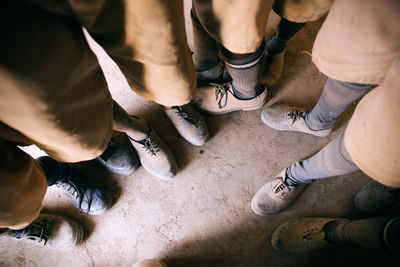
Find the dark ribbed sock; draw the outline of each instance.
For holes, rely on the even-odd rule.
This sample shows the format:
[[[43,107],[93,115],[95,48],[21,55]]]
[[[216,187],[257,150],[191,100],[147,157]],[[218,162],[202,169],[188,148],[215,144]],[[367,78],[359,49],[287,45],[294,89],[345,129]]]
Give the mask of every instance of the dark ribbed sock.
[[[251,99],[257,96],[263,92],[264,88],[259,82],[262,64],[262,60],[264,55],[264,49],[265,43],[263,42],[259,48],[253,53],[242,55],[232,53],[225,48],[221,48],[222,54],[225,60],[227,67],[232,78],[232,87],[234,91],[235,96],[240,99],[246,100]]]
[[[266,44],[265,49],[271,57],[272,56],[281,53],[284,49],[287,41],[293,37],[301,28],[303,28],[306,23],[298,23],[289,21],[283,18],[282,17],[277,27],[277,32],[270,36],[267,41]]]
[[[312,181],[307,182],[303,182],[296,179],[290,174],[290,168],[287,168],[286,171],[286,177],[285,181],[287,185],[294,186],[298,186],[302,185],[306,183],[310,183]]]
[[[61,164],[57,161],[51,158],[46,156],[47,157],[41,157],[37,159],[36,159],[39,164],[44,172],[46,177],[46,179],[48,186],[51,186],[55,184],[60,178],[65,171],[67,171],[66,168],[70,168],[68,164]]]
[[[191,16],[193,28],[194,47],[193,60],[196,72],[199,72],[207,70],[214,67],[219,63],[219,59],[218,55],[219,51],[219,47],[216,41],[206,32],[198,19],[194,15],[191,10]]]
[[[277,27],[277,36],[280,40],[287,41],[293,37],[298,31],[306,25],[306,23],[298,23],[290,21],[282,17]]]
[[[337,237],[340,237],[341,235],[342,234],[337,231],[338,230],[337,226],[339,225],[339,222],[335,220],[330,222],[329,222],[324,226],[325,236],[325,240],[332,244],[338,245],[342,245],[344,243],[342,239]]]
[[[375,249],[386,249],[395,247],[396,243],[388,243],[388,235],[387,226],[393,219],[393,217],[376,217],[372,218],[349,221],[343,219],[339,219],[328,223],[324,226],[325,234],[325,239],[329,242],[336,245],[355,244]]]

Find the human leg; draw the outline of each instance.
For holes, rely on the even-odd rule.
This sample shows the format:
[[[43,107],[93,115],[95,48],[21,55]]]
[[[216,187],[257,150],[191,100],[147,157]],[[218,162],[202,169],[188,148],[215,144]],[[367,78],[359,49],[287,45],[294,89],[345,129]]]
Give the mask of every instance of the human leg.
[[[47,185],[45,176],[39,165],[27,154],[21,150],[14,144],[5,140],[0,139],[0,171],[1,175],[0,182],[0,228],[20,229],[30,224],[38,215],[41,209],[42,201],[47,190]]]
[[[223,47],[221,49],[228,70],[232,78],[231,86],[234,93],[234,96],[242,100],[248,100],[253,98],[260,94],[265,90],[264,86],[260,84],[259,80],[261,71],[262,61],[264,57],[264,41],[260,46],[255,52],[246,54],[239,54],[233,53]]]
[[[0,171],[1,175],[0,182],[0,238],[11,238],[23,242],[28,242],[32,244],[38,244],[56,249],[70,249],[83,240],[83,229],[81,225],[75,221],[61,216],[40,213],[42,201],[46,191],[47,185],[45,175],[37,162],[32,158],[10,142],[0,140]]]
[[[287,183],[294,185],[298,185],[306,183],[310,183],[313,179],[318,179],[347,174],[359,170],[359,169],[351,159],[344,144],[344,133],[341,133],[340,135],[320,150],[317,154],[307,159],[296,162],[287,168]]]
[[[207,33],[201,24],[196,15],[195,7],[192,5],[191,16],[192,24],[193,28],[194,48],[193,54],[192,56],[196,74],[198,84],[202,82],[221,82],[225,67],[220,61],[219,56],[219,46],[217,42]]]
[[[275,84],[278,80],[282,72],[283,67],[284,53],[286,42],[294,36],[298,31],[304,27],[306,23],[299,23],[290,21],[282,17],[277,27],[277,31],[268,38],[265,45],[265,56],[263,64],[264,66],[263,72],[261,76],[261,82],[267,84]]]
[[[281,53],[284,49],[287,41],[291,39],[296,33],[306,25],[306,23],[299,23],[290,21],[284,18],[281,18],[279,23],[277,27],[277,31],[269,37],[265,45],[265,51],[271,56]]]
[[[350,104],[359,99],[370,91],[375,85],[365,84],[361,84],[344,82],[328,78],[321,96],[312,110],[305,115],[305,122],[308,127],[309,128],[315,131],[333,128],[337,119]]]
[[[216,114],[223,114],[239,110],[254,110],[263,106],[267,99],[267,87],[259,82],[260,75],[262,64],[262,59],[264,55],[264,44],[263,42],[255,52],[246,54],[239,54],[233,53],[224,48],[221,49],[227,68],[232,78],[231,82],[223,84],[214,84],[212,83],[208,86],[201,87],[196,90],[196,95],[194,99],[194,103],[198,108],[207,113]]]
[[[396,253],[400,253],[400,217],[377,217],[368,219],[354,220],[355,221],[341,218],[301,218],[291,219],[277,228],[274,232],[271,239],[272,246],[276,249],[299,253],[308,252],[320,249],[329,248],[351,244],[355,244],[374,249],[384,249]]]
[[[162,179],[170,179],[176,174],[177,168],[177,164],[170,150],[158,136],[154,129],[143,120],[133,116],[129,116],[123,108],[121,107],[114,101],[113,116],[115,124],[114,125],[115,129],[126,132],[133,146],[136,150],[138,154],[143,167],[152,174]]]
[[[305,189],[305,185],[315,179],[325,178],[350,173],[358,170],[358,168],[352,161],[347,152],[343,142],[343,133],[332,141],[312,157],[295,163],[288,167],[277,177],[266,182],[257,192],[253,198],[251,205],[254,212],[260,216],[278,213],[289,207]]]
[[[267,109],[263,111],[261,117],[263,122],[273,129],[287,131],[297,131],[321,137],[327,136],[332,130],[338,117],[349,105],[369,92],[375,85],[359,84],[349,83],[335,80],[328,78],[321,96],[317,104],[311,111],[295,110],[284,111],[275,115],[272,109]]]
[[[41,167],[45,175],[48,186],[56,186],[73,205],[79,209],[77,210],[93,215],[100,215],[105,213],[113,204],[111,193],[102,183],[90,179],[74,169],[70,164],[59,162],[47,156],[36,159]]]
[[[116,63],[126,78],[131,87],[138,95],[162,105],[166,113],[182,136],[190,142],[200,146],[206,142],[208,135],[206,124],[202,116],[187,106],[192,99],[196,83],[194,68],[187,43],[183,14],[183,5],[181,1],[175,1],[167,5],[160,1],[155,0],[150,2],[138,2],[106,1],[89,6],[93,9],[92,14],[96,14],[95,18],[87,15],[87,10],[82,9],[80,5],[71,5],[70,7],[75,16],[86,28],[90,34],[104,49],[107,53]],[[191,118],[191,120],[182,119],[182,115],[186,118]],[[136,141],[144,138],[134,137]],[[179,114],[174,111],[179,107]],[[94,18],[97,24],[91,23]],[[160,16],[153,16],[156,12]],[[193,127],[197,131],[190,131]],[[99,25],[108,25],[103,28]]]

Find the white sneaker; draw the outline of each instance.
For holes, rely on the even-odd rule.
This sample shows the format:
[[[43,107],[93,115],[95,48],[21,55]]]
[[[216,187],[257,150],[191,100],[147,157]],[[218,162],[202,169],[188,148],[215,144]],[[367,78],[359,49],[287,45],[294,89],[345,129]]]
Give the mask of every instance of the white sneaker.
[[[262,112],[261,117],[262,120],[265,124],[274,129],[284,131],[296,131],[320,137],[324,137],[328,136],[331,132],[332,128],[321,130],[316,131],[312,130],[306,125],[305,121],[305,117],[308,111],[298,110],[293,110],[287,111],[283,113],[276,114],[274,109],[270,108],[271,109],[266,109]]]
[[[332,218],[296,218],[288,221],[278,227],[274,232],[271,238],[271,243],[274,249],[278,250],[287,251],[298,253],[310,252],[316,250],[335,247],[336,245],[329,243],[326,239],[326,235],[325,226],[331,222],[336,222],[344,224],[350,221],[346,219]]]
[[[197,88],[195,93],[196,95],[193,101],[194,105],[206,113],[213,114],[225,114],[230,112],[242,110],[245,111],[256,110],[262,107],[266,103],[267,99],[267,86],[263,84],[264,90],[261,94],[254,98],[247,100],[238,99],[234,94],[232,87],[231,82],[221,85],[212,83],[208,86]]]
[[[170,119],[173,124],[182,137],[192,144],[196,146],[201,146],[205,144],[208,138],[208,131],[207,126],[203,117],[189,104],[182,106],[175,106],[164,110],[166,114]]]
[[[140,161],[142,165],[148,172],[157,177],[164,180],[169,180],[174,177],[177,171],[177,165],[176,161],[168,147],[164,143],[159,137],[152,127],[150,127],[150,132],[147,138],[138,141],[133,139],[128,135],[129,139],[130,139],[133,146],[138,154]]]
[[[38,245],[58,250],[69,250],[75,247],[78,243],[82,242],[84,235],[84,231],[82,226],[74,220],[58,215],[41,213],[30,225],[20,230],[9,230],[5,235],[20,242]]]
[[[278,213],[289,207],[297,198],[300,195],[307,185],[307,184],[296,186],[291,186],[286,183],[286,168],[275,178],[267,181],[257,192],[254,196],[251,203],[251,208],[257,215],[264,216]]]

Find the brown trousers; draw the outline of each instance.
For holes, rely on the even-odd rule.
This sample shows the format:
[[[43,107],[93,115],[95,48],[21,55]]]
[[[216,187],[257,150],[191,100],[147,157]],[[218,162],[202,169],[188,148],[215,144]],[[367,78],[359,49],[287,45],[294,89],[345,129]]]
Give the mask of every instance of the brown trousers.
[[[33,1],[6,1],[2,4],[0,23],[0,33],[4,38],[0,45],[0,155],[5,159],[0,162],[0,228],[21,228],[29,224],[38,215],[47,186],[42,170],[31,157],[17,148],[15,144],[34,144],[59,161],[74,162],[93,159],[104,151],[112,135],[112,100],[103,74],[95,56],[89,48],[82,31],[82,25],[117,63],[135,92],[162,105],[171,106],[186,104],[191,100],[196,81],[192,62],[186,39],[182,1],[143,0],[125,1],[114,0],[69,2],[45,0]]]

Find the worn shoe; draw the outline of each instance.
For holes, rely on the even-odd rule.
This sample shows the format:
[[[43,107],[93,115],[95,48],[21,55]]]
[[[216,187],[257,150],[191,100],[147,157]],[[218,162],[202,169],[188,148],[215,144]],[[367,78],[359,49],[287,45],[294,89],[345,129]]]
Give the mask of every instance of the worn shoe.
[[[134,149],[121,143],[112,137],[107,148],[103,153],[94,160],[105,167],[106,167],[108,171],[115,174],[124,176],[128,175],[132,173],[139,167],[140,163],[137,155]]]
[[[396,214],[400,214],[400,188],[393,188],[385,186],[375,181],[372,181],[360,188],[358,192],[354,195],[354,204],[358,212],[365,214],[372,215],[381,215]]]
[[[45,173],[49,186],[54,185],[59,188],[69,201],[80,211],[93,215],[101,215],[112,206],[112,199],[111,194],[103,185],[98,182],[88,180],[85,176],[76,171],[67,163],[61,163],[47,156],[36,159]],[[54,181],[51,183],[48,181]]]
[[[279,79],[282,73],[285,50],[283,52],[270,56],[266,50],[264,60],[262,73],[260,78],[260,82],[264,84],[272,85],[278,82]]]
[[[147,138],[138,141],[133,139],[128,135],[129,139],[130,139],[133,146],[136,150],[139,156],[140,161],[142,165],[148,172],[157,177],[165,180],[169,180],[174,177],[177,171],[177,165],[176,161],[168,147],[164,143],[158,136],[156,132],[150,126],[150,132]]]
[[[292,110],[277,114],[276,109],[270,108],[272,109],[266,109],[262,112],[261,117],[262,120],[265,124],[274,129],[284,131],[296,131],[320,137],[324,137],[328,136],[331,132],[332,128],[321,130],[316,131],[312,130],[306,125],[305,121],[305,117],[308,111],[296,110]]]
[[[278,213],[289,207],[297,198],[303,191],[307,185],[306,184],[295,186],[288,185],[286,182],[286,168],[275,178],[267,181],[257,192],[254,196],[251,202],[251,208],[257,215],[264,216]]]
[[[9,230],[5,235],[20,242],[42,246],[58,250],[69,250],[73,248],[83,240],[84,234],[83,227],[76,221],[62,216],[42,213],[29,225],[21,230]]]
[[[272,235],[271,242],[273,248],[277,250],[282,250],[292,252],[301,253],[308,252],[320,249],[336,247],[331,243],[326,240],[327,233],[326,235],[325,226],[330,222],[338,222],[342,225],[349,221],[345,219],[329,218],[296,218],[288,221],[278,227]]]
[[[185,139],[192,144],[196,146],[201,146],[205,144],[208,137],[208,131],[207,126],[203,117],[189,104],[182,106],[175,106],[170,108],[166,108],[165,112],[172,122],[177,130],[181,135]]]
[[[267,100],[267,88],[264,84],[264,91],[259,95],[254,98],[247,100],[243,100],[236,98],[233,92],[232,88],[231,83],[227,83],[222,85],[218,84],[210,83],[210,86],[201,87],[196,90],[196,95],[193,101],[194,105],[202,111],[206,113],[213,114],[223,114],[235,111],[241,110],[246,111],[255,110],[260,108],[264,105]]]

